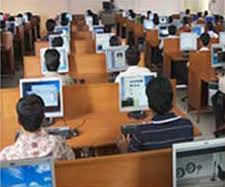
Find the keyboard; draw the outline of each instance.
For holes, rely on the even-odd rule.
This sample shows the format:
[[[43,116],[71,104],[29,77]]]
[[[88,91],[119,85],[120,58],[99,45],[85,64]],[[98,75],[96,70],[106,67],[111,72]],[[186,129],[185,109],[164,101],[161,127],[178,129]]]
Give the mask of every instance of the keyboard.
[[[74,129],[70,129],[69,127],[55,127],[53,128],[46,128],[46,130],[49,134],[63,137],[65,139],[70,139],[79,135],[79,134],[78,130]]]

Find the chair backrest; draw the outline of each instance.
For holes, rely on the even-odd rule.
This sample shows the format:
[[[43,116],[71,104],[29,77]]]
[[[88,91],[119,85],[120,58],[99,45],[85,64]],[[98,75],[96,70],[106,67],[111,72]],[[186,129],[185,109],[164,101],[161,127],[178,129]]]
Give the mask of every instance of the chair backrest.
[[[104,157],[86,159],[70,161],[60,162],[56,163],[56,184],[63,187],[65,186],[70,187],[75,186],[79,187],[95,185],[95,186],[120,187],[127,187],[125,186],[134,187],[138,186],[141,187],[167,187],[172,186],[172,153],[170,149],[163,149],[156,151],[151,151],[139,153],[126,154]]]
[[[49,43],[45,41],[44,42],[42,41],[43,42],[38,41],[40,42],[35,42],[35,54],[36,56],[40,56],[40,50],[43,48],[48,48],[49,47]]]
[[[4,50],[9,50],[13,48],[13,34],[12,33],[7,31],[8,32],[5,31],[1,33],[1,45],[6,49]]]
[[[159,44],[158,30],[148,30],[146,33],[146,41],[153,47],[157,47]]]
[[[168,54],[173,53],[179,52],[180,50],[180,39],[178,38],[176,39],[165,39],[164,42],[164,53]]]
[[[72,42],[72,48],[74,52],[75,50],[76,54],[80,54],[93,53],[95,52],[95,45],[94,45],[95,43],[93,39],[77,39],[73,41]]]

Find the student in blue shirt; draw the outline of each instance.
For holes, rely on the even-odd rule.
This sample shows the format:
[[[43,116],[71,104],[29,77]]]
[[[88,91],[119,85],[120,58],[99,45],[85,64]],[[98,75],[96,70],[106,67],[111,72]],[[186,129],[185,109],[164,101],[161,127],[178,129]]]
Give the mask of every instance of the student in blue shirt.
[[[170,82],[167,78],[161,77],[157,77],[159,78],[155,78],[149,82],[146,88],[146,93],[148,100],[149,107],[153,115],[151,122],[144,124],[136,126],[130,134],[129,133],[130,140],[128,143],[128,152],[134,152],[150,150],[170,147],[174,143],[180,142],[189,141],[193,139],[193,129],[192,122],[189,120],[176,115],[172,112],[173,104],[173,90],[172,86]],[[126,146],[120,146],[125,144],[119,142],[119,148],[122,148],[122,152]]]

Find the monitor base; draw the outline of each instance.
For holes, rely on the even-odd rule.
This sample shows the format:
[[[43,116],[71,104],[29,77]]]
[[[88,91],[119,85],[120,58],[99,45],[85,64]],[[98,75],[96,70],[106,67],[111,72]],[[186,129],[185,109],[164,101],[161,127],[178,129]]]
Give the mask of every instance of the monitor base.
[[[53,125],[54,125],[54,118],[45,118],[43,125],[43,127],[49,127]]]
[[[128,113],[128,117],[134,119],[139,120],[144,119],[148,116],[147,115],[145,111],[137,111],[133,112],[130,112]]]

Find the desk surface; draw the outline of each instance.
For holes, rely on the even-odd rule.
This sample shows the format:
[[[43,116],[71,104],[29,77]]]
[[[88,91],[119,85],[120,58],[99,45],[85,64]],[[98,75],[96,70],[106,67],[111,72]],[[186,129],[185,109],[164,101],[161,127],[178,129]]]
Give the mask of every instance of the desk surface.
[[[91,113],[76,119],[77,120],[73,120],[66,122],[67,125],[72,128],[76,128],[80,131],[80,135],[79,136],[72,139],[68,140],[69,145],[75,148],[80,147],[90,146],[91,147],[99,147],[107,145],[115,144],[117,139],[121,134],[120,127],[125,124],[141,124],[145,122],[150,122],[152,117],[152,115],[149,111],[147,119],[142,120],[138,120],[130,119],[128,118],[126,113],[120,113],[116,112],[114,113]],[[198,136],[202,134],[201,133],[200,130],[196,127],[194,127],[194,136]],[[184,116],[186,115],[177,108],[174,108],[174,112],[178,115],[180,115]]]

